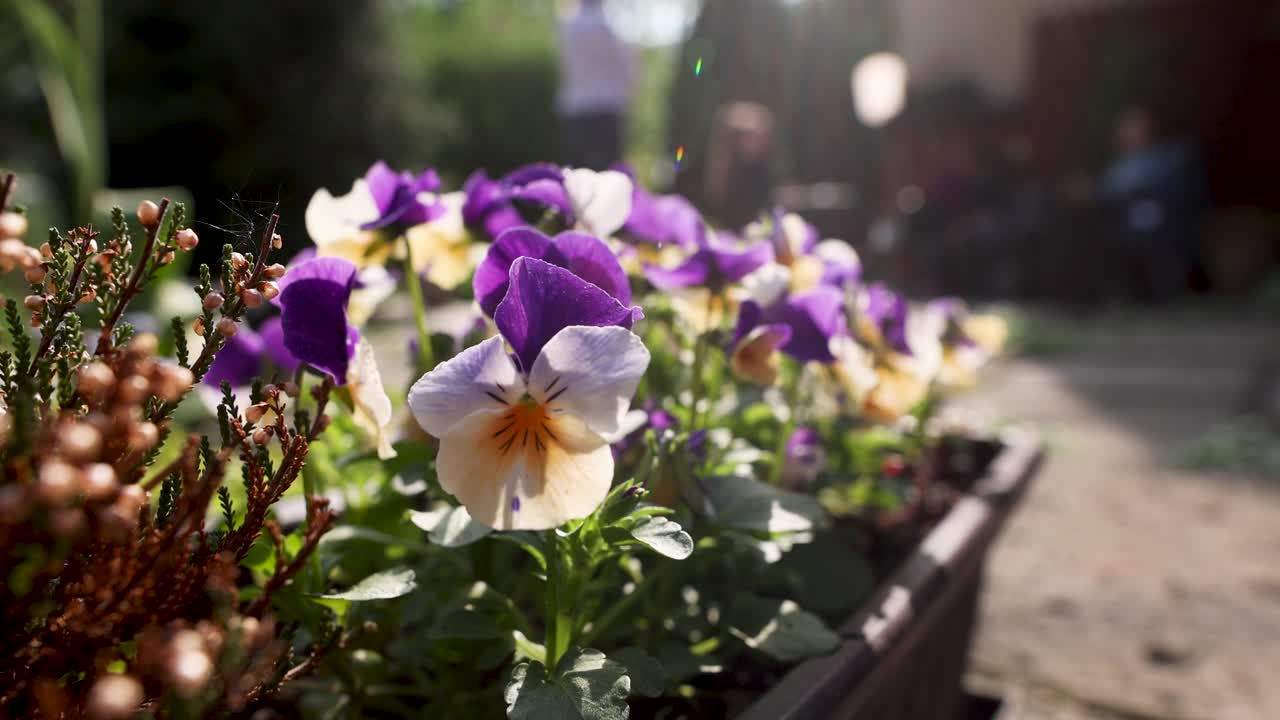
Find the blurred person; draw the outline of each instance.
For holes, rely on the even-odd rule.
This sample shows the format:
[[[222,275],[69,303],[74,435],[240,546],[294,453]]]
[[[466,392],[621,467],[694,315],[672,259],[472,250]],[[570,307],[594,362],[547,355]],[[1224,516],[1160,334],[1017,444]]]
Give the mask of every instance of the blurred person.
[[[770,110],[759,102],[733,101],[722,105],[715,116],[703,181],[708,212],[726,227],[740,227],[756,218],[761,211],[771,206],[774,181],[772,162],[774,119]]]
[[[624,117],[630,102],[634,80],[634,65],[630,50],[609,26],[603,8],[603,0],[580,0],[576,11],[562,20],[559,27],[560,87],[557,102],[563,128],[563,152],[566,165],[601,170],[622,159],[622,148]]]
[[[1193,274],[1201,270],[1201,236],[1208,203],[1203,164],[1197,144],[1189,138],[1161,137],[1156,121],[1148,107],[1137,105],[1124,110],[1115,120],[1113,131],[1114,159],[1100,180],[1099,197],[1111,221],[1113,249],[1136,291],[1144,298],[1160,300],[1179,294],[1188,288]]]

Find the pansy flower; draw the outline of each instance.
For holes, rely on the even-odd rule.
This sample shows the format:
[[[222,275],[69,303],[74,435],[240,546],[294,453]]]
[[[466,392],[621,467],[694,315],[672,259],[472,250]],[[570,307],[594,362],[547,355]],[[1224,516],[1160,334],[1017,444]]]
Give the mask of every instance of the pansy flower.
[[[825,285],[844,289],[861,278],[861,262],[855,250],[844,241],[831,239],[819,241],[817,229],[794,213],[783,213],[776,209],[767,222],[758,222],[748,226],[744,234],[749,237],[765,238],[774,247],[774,260],[743,280],[744,284],[751,289],[756,297],[767,303],[786,290],[798,292]]]
[[[905,299],[884,285],[878,283],[867,286],[859,291],[856,298],[857,329],[862,339],[876,351],[896,353],[907,356],[913,355],[908,340],[908,305]]]
[[[763,308],[753,300],[742,302],[730,355],[730,366],[738,377],[764,385],[770,385],[777,381],[780,352],[792,356],[797,362],[829,364],[835,361],[830,349],[831,339],[846,332],[842,293],[833,288],[821,287],[804,292],[790,294]]]
[[[349,393],[356,423],[377,437],[379,457],[394,457],[387,431],[393,409],[384,389],[371,346],[351,321],[347,308],[356,285],[357,271],[355,264],[341,258],[319,257],[302,262],[290,268],[281,281],[279,298],[283,346],[298,360],[330,376],[338,386],[344,386]]]
[[[444,210],[442,214],[430,221],[409,227],[405,232],[413,263],[413,270],[437,287],[446,290],[453,290],[469,280],[488,247],[484,243],[474,242],[465,224],[463,210],[465,202],[464,192],[455,192],[439,196],[439,201]]]
[[[614,461],[609,442],[623,429],[631,398],[650,360],[646,347],[629,329],[638,313],[604,290],[565,268],[525,255],[511,263],[508,287],[493,315],[501,336],[483,341],[426,373],[410,390],[408,402],[420,426],[440,441],[436,467],[441,487],[458,498],[475,520],[498,529],[547,529],[590,514],[606,496],[613,479]]]
[[[772,259],[772,249],[767,243],[761,242],[745,245],[730,233],[710,233],[704,229],[699,232],[695,251],[674,267],[648,265],[643,273],[650,284],[669,295],[674,310],[698,333],[722,325],[724,318],[747,294],[727,292],[732,285],[742,280]]]
[[[784,459],[780,482],[786,488],[797,490],[807,487],[817,479],[826,462],[826,455],[821,436],[815,428],[807,426],[800,426],[793,431],[785,443]]]
[[[514,262],[520,257],[532,257],[563,268],[603,290],[625,306],[631,302],[631,291],[628,279],[616,256],[604,242],[594,236],[579,232],[565,232],[551,238],[532,228],[523,227],[505,231],[488,249],[486,256],[477,268],[473,281],[474,296],[486,315],[492,317],[509,289],[509,274]]]
[[[434,220],[447,212],[435,194],[440,188],[440,180],[435,170],[429,169],[416,176],[407,172],[395,173],[381,160],[369,168],[364,178],[356,179],[349,194],[335,197],[326,189],[317,190],[308,205],[305,216],[306,229],[320,255],[343,257],[360,265],[371,261],[383,261],[392,250],[386,243],[379,244],[377,231],[386,228],[400,230]]]
[[[464,202],[462,206],[462,217],[466,226],[483,231],[491,238],[496,238],[506,230],[527,224],[511,204],[504,181],[490,179],[485,171],[477,170],[468,177],[463,186]]]
[[[1002,347],[1008,329],[1002,319],[994,315],[972,315],[963,301],[952,298],[942,298],[930,302],[921,315],[933,324],[928,330],[930,337],[935,337],[939,356],[938,381],[945,386],[955,388],[969,388],[976,383],[978,370]]]
[[[578,168],[562,168],[553,164],[541,163],[519,168],[504,178],[507,198],[555,210],[560,213],[567,226],[601,237],[609,237],[623,227],[631,212],[633,185],[631,179],[621,172],[614,170],[596,171]]]

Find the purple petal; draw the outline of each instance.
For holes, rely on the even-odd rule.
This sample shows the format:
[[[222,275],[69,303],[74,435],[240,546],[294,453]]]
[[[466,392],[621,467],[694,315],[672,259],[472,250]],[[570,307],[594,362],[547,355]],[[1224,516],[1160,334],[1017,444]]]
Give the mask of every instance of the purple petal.
[[[677,426],[677,419],[669,412],[660,408],[650,412],[648,418],[649,426],[660,434],[664,431]]]
[[[658,245],[671,243],[684,248],[692,248],[698,244],[699,233],[703,230],[701,216],[688,200],[678,195],[652,196],[637,184],[633,193],[632,212],[623,228],[638,238]]]
[[[502,183],[488,178],[484,170],[477,170],[468,177],[463,186],[463,190],[465,199],[462,211],[464,223],[470,226],[482,225],[488,216],[505,205],[507,198]]]
[[[908,307],[905,299],[882,284],[877,283],[867,287],[867,301],[865,313],[878,329],[887,346],[897,352],[908,355],[912,354],[906,335],[906,328]]]
[[[592,235],[578,232],[565,232],[558,235],[553,242],[566,261],[565,267],[579,277],[599,287],[604,290],[624,305],[629,305],[631,301],[631,289],[627,276],[614,252],[601,240]],[[562,264],[548,258],[544,258],[556,264]]]
[[[265,320],[259,330],[267,355],[275,366],[283,373],[287,375],[294,373],[301,362],[285,347],[283,327],[280,316],[274,316]]]
[[[509,197],[514,200],[519,200],[528,202],[541,206],[555,209],[571,224],[574,220],[574,212],[566,190],[560,180],[540,179],[523,185],[512,187],[509,191]]]
[[[768,262],[773,258],[772,248],[768,243],[760,242],[744,250],[732,249],[725,249],[721,247],[711,247],[710,250],[714,255],[720,281],[727,283],[736,282]]]
[[[530,257],[547,260],[561,266],[565,265],[564,259],[554,247],[550,238],[533,228],[521,227],[502,233],[489,248],[485,258],[477,268],[473,280],[474,295],[486,315],[493,317],[498,306],[508,291],[510,268],[519,257]]]
[[[437,191],[441,184],[436,170],[428,169],[416,177],[409,173],[395,173],[384,162],[380,161],[372,166],[366,174],[365,179],[379,212],[379,219],[361,225],[361,229],[372,230],[395,225],[410,226],[425,223],[442,216],[446,210],[439,201],[423,202],[420,198],[421,193]]]
[[[385,214],[390,208],[400,181],[399,176],[383,161],[378,161],[366,171],[365,180],[380,215]]]
[[[710,250],[700,250],[690,257],[683,263],[677,267],[668,269],[655,265],[646,266],[644,272],[645,276],[654,287],[660,290],[671,290],[696,286],[707,284],[712,275],[714,267],[714,257]]]
[[[628,328],[642,315],[637,308],[628,308],[600,288],[576,276],[570,271],[531,257],[522,257],[515,261],[510,270],[510,288],[494,315],[496,326],[512,347],[523,370],[528,372],[545,344],[561,330],[570,326],[619,326]]]
[[[343,258],[323,257],[305,262],[289,270],[281,281],[283,346],[299,360],[331,375],[337,384],[345,384],[352,343],[352,329],[348,324],[346,308],[356,277],[356,266]]]
[[[236,334],[227,339],[203,378],[202,382],[213,387],[220,387],[222,382],[226,381],[234,388],[249,386],[261,374],[264,349],[264,342],[262,337],[247,326],[242,325]]]
[[[739,305],[738,317],[733,338],[733,345],[736,345],[750,332],[763,323],[763,309],[755,300],[745,300]]]
[[[553,180],[557,182],[563,182],[564,172],[560,166],[544,162],[525,165],[510,172],[503,180],[506,185],[511,186],[523,185],[540,180]]]
[[[835,359],[829,348],[831,338],[845,331],[846,327],[842,292],[830,287],[819,287],[812,290],[797,294],[778,302],[763,314],[768,322],[785,324],[792,329],[792,337],[781,349],[800,362],[832,363]]]

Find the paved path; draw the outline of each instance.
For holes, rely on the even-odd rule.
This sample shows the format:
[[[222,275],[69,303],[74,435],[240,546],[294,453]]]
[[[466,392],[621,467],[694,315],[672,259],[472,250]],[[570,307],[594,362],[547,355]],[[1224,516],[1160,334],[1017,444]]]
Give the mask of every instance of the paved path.
[[[1272,720],[1280,718],[1280,479],[1180,471],[1169,464],[1173,450],[1235,417],[1256,392],[1257,366],[1280,351],[1280,322],[1244,321],[1226,314],[1133,315],[1097,321],[1083,334],[1080,348],[1045,360],[1010,360],[990,369],[982,388],[958,402],[992,420],[1020,420],[1044,433],[1052,455],[996,550],[988,568],[988,588],[972,664],[971,685],[1006,692],[1015,720],[1068,720],[1137,719]]]

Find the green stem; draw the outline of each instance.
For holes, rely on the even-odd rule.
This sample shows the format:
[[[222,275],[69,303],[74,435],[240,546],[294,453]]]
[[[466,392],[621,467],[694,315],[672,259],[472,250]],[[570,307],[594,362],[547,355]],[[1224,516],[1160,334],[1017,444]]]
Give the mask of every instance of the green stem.
[[[426,309],[421,286],[421,280],[417,272],[412,245],[406,235],[404,239],[406,250],[407,263],[406,272],[406,282],[409,288],[414,310],[415,322],[418,344],[418,360],[422,373],[430,370],[435,366],[426,317]]]
[[[707,338],[712,328],[712,320],[717,294],[709,291],[707,303],[705,321],[707,330],[699,334],[695,342],[694,357],[692,365],[692,381],[690,415],[690,431],[697,430],[701,424],[702,416],[699,407],[705,393],[704,380],[708,346]]]
[[[559,545],[559,539],[554,528],[546,532],[546,631],[545,640],[546,660],[545,665],[549,672],[553,671],[559,660],[568,649],[571,643],[573,630],[573,619],[567,612],[561,596],[569,579],[567,569],[564,565]]]

